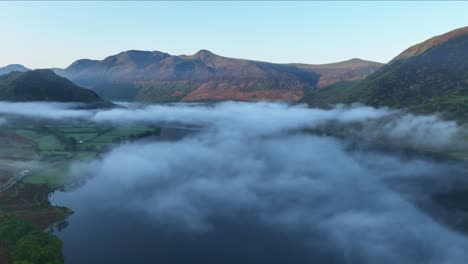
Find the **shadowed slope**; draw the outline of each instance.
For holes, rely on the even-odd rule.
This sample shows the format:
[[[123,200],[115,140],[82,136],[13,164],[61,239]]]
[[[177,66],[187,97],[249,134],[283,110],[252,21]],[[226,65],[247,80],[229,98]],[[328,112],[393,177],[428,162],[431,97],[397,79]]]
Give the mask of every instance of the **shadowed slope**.
[[[57,75],[52,70],[35,70],[22,73],[23,72],[12,72],[6,75],[0,76],[0,100],[5,101],[23,102],[30,101],[74,102],[90,103],[105,107],[107,106],[111,106],[112,104],[103,100],[93,91],[78,86],[66,79]]]

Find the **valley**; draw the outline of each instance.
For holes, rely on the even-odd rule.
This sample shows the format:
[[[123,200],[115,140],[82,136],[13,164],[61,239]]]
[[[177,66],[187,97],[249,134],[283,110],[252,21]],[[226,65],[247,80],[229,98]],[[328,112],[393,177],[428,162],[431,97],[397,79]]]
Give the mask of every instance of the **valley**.
[[[440,226],[463,232],[468,222],[461,198],[468,183],[464,178],[468,149],[465,129],[454,122],[363,106],[325,110],[273,103],[244,103],[226,102],[213,104],[128,105],[124,108],[89,110],[72,109],[73,105],[56,105],[52,113],[59,114],[65,111],[74,118],[58,120],[42,116],[40,121],[11,114],[5,117],[9,120],[2,128],[2,167],[9,174],[3,174],[3,187],[13,180],[19,180],[1,192],[0,213],[5,227],[30,225],[51,231],[47,239],[63,241],[65,263],[110,261],[122,264],[134,258],[143,261],[150,255],[162,261],[185,261],[170,251],[175,243],[199,243],[202,253],[207,248],[222,248],[222,243],[235,243],[248,237],[247,233],[257,230],[259,242],[267,247],[291,247],[284,254],[260,255],[254,258],[239,257],[237,261],[269,261],[274,263],[291,255],[300,260],[328,258],[333,256],[294,244],[287,246],[283,241],[285,234],[282,225],[272,229],[263,223],[264,219],[249,212],[258,205],[249,201],[238,208],[237,193],[249,190],[270,206],[279,207],[282,214],[287,214],[283,202],[269,199],[269,191],[294,200],[300,197],[274,186],[276,181],[281,181],[284,173],[303,174],[309,189],[315,186],[313,174],[326,185],[330,184],[342,190],[344,196],[356,192],[343,187],[354,183],[364,196],[378,194],[368,193],[367,184],[391,196],[401,197],[411,205],[408,209],[411,215],[427,214],[429,226]],[[210,196],[212,183],[222,189],[230,187],[223,182],[243,179],[253,170],[255,177],[271,177],[267,192],[241,185],[234,196]],[[222,207],[204,213],[205,199],[207,203],[221,203],[249,220],[240,224],[224,213]],[[187,249],[183,255],[202,261],[224,260],[223,255],[213,254],[194,255],[195,251]],[[21,249],[10,246],[1,250],[2,261],[19,260]],[[139,232],[153,234],[150,242],[168,250],[154,252],[139,239]],[[116,228],[135,244],[126,252],[127,243],[110,243]],[[215,226],[217,231],[239,233],[223,240],[216,232],[203,231],[206,224]],[[347,168],[346,172],[336,171],[327,161],[329,155],[338,157],[338,162]],[[192,239],[176,236],[171,232],[180,232],[193,229]],[[108,247],[113,244],[120,248],[121,253],[112,258]],[[285,159],[283,142],[288,142],[292,159]],[[43,232],[28,231],[20,237],[28,236],[34,239]],[[182,196],[162,207],[171,196],[177,192]],[[83,244],[78,234],[85,234],[90,240]],[[363,185],[342,175],[369,182]],[[325,191],[326,203],[336,203]],[[207,185],[196,183],[200,178],[211,183]],[[194,214],[187,223],[184,213]],[[209,214],[199,219],[196,212]],[[358,200],[348,206],[361,206]],[[302,117],[291,123],[291,116]],[[331,244],[325,244],[326,250],[332,250]],[[276,116],[275,120],[266,119],[268,115]],[[191,204],[192,209],[184,208],[186,203]],[[99,248],[92,251],[87,245]],[[245,119],[245,111],[252,114]],[[419,186],[424,186],[424,192],[420,192]],[[252,246],[260,252],[265,249]],[[135,223],[141,226],[135,231]],[[249,164],[256,159],[257,165]],[[343,261],[337,256],[336,263]],[[307,203],[299,205],[308,208]]]
[[[36,2],[0,2],[0,25],[4,25],[0,55],[0,264],[127,264],[131,263],[196,264],[310,264],[463,264],[468,260],[468,20],[468,2],[335,2],[331,1],[213,2],[208,1]]]

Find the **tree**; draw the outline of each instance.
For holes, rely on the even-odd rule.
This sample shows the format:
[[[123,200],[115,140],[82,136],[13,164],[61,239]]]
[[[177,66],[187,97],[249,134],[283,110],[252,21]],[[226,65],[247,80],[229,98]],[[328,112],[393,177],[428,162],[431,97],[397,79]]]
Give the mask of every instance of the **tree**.
[[[33,231],[37,228],[27,220],[19,219],[11,217],[4,218],[0,222],[0,243],[4,246],[8,248],[15,246],[16,242],[22,237]]]
[[[14,264],[62,264],[62,256],[61,252],[62,248],[62,242],[55,236],[49,233],[43,232],[36,226],[27,220],[16,218],[12,216],[9,216],[0,218],[0,242],[8,251],[12,253]]]
[[[20,239],[17,243],[13,252],[13,259],[20,261],[25,261],[33,263],[56,264],[60,264],[62,261],[61,248],[62,250],[62,242],[56,237],[48,233],[36,231]]]

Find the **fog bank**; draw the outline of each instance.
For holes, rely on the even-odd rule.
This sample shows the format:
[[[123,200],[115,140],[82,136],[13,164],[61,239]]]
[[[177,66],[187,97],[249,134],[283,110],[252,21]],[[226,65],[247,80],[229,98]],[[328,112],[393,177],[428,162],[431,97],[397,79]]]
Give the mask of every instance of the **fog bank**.
[[[86,184],[70,195],[62,194],[62,200],[70,199],[73,209],[94,207],[100,210],[119,210],[138,213],[150,218],[157,224],[177,232],[199,234],[217,229],[215,218],[241,219],[245,216],[257,219],[262,224],[290,234],[302,244],[336,253],[344,263],[463,263],[468,257],[468,240],[438,223],[414,204],[421,196],[459,184],[464,171],[457,165],[419,158],[410,158],[363,148],[350,148],[347,136],[368,141],[380,141],[427,150],[439,150],[454,149],[461,132],[455,122],[441,120],[434,116],[417,116],[385,108],[377,109],[360,106],[347,107],[339,106],[330,110],[311,109],[301,106],[271,103],[240,103],[229,102],[213,105],[161,105],[109,110],[89,113],[88,120],[99,123],[145,123],[156,124],[173,123],[204,127],[201,131],[174,142],[151,142],[127,144],[113,150],[98,161],[74,165],[71,174],[91,176]],[[426,194],[418,189],[419,183],[438,183],[427,186]],[[327,134],[331,131],[344,137],[335,138]],[[406,188],[395,188],[395,183],[403,184]]]
[[[75,103],[35,102],[24,102],[20,103],[4,102],[0,102],[0,115],[10,115],[28,118],[46,119],[57,120],[65,120],[81,118],[91,117],[92,113],[91,111],[81,110],[76,110],[76,108],[82,105]]]
[[[125,104],[125,108],[119,108],[104,110],[78,110],[81,104],[59,103],[12,103],[0,102],[0,121],[6,122],[10,116],[67,122],[75,120],[93,122],[99,124],[112,124],[116,125],[134,123],[158,125],[179,124],[216,129],[220,133],[230,133],[240,129],[245,135],[256,136],[306,129],[336,136],[352,137],[363,142],[380,142],[381,144],[427,151],[443,151],[454,150],[462,147],[460,138],[463,131],[454,121],[441,120],[437,115],[420,116],[387,108],[375,108],[357,105],[351,106],[338,106],[329,110],[307,108],[305,105],[293,105],[263,102],[253,103],[227,102],[210,105],[198,104],[181,104],[149,105]]]

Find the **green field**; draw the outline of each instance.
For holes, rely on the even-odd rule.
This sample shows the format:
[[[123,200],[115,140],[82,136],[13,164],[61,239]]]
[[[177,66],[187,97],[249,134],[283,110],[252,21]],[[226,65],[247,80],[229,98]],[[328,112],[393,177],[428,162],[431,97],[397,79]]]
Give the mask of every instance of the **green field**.
[[[109,150],[114,147],[124,143],[159,134],[159,128],[147,126],[131,126],[131,125],[115,127],[111,126],[102,126],[84,125],[80,126],[56,125],[49,125],[45,126],[25,126],[3,131],[0,131],[0,143],[2,147],[0,150],[0,159],[5,164],[13,160],[19,160],[23,161],[34,160],[41,162],[37,169],[32,169],[23,165],[18,165],[12,169],[10,165],[4,173],[0,173],[0,187],[9,182],[8,177],[14,178],[22,171],[31,169],[31,174],[23,179],[24,182],[34,184],[44,184],[53,189],[59,188],[68,182],[66,176],[72,162],[89,160],[97,158],[102,153]]]

